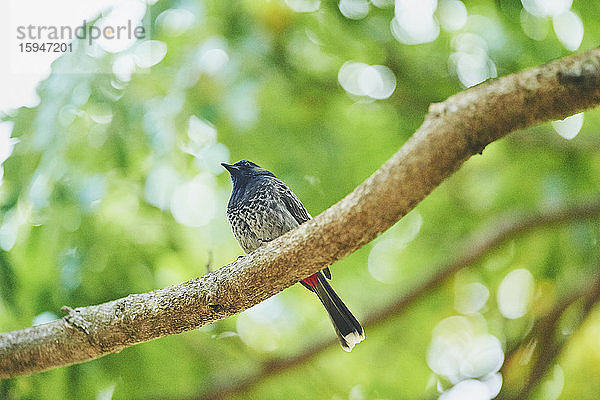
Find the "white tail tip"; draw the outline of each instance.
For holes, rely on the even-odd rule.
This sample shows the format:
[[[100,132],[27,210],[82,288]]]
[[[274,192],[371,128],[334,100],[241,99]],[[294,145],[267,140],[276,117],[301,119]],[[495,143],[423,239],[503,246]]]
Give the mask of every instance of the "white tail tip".
[[[347,346],[342,346],[343,350],[348,351],[346,352],[351,352],[355,345],[359,343],[364,340],[365,336],[363,331],[362,335],[355,331],[344,336],[344,339],[347,344]]]

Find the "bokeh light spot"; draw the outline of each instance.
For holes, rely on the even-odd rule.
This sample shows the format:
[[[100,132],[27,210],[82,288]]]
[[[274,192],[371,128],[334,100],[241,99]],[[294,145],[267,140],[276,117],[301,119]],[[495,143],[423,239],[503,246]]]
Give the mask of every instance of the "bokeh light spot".
[[[217,132],[214,126],[209,122],[192,115],[188,121],[188,126],[187,133],[190,140],[191,146],[198,148],[202,148],[216,143],[216,138]]]
[[[368,14],[369,10],[369,1],[365,0],[340,0],[338,5],[340,11],[346,18],[353,19],[357,20],[365,18]]]
[[[482,316],[473,315],[474,319],[461,316],[449,317],[439,322],[433,331],[432,339],[427,356],[427,362],[430,368],[437,374],[444,377],[454,386],[442,394],[443,398],[456,399],[472,398],[464,394],[467,389],[464,382],[475,385],[475,393],[479,393],[480,397],[474,398],[491,399],[499,392],[501,385],[501,377],[498,372],[504,361],[504,354],[499,340],[494,336],[488,333],[485,321]]]
[[[454,308],[462,314],[470,314],[478,311],[484,307],[489,297],[489,291],[486,286],[478,282],[474,282],[466,285],[459,284],[455,289],[455,302]]]
[[[461,83],[466,87],[470,87],[481,83],[490,78],[497,77],[497,71],[494,63],[488,55],[488,48],[487,41],[477,34],[469,33],[456,35],[453,39],[452,44],[456,51],[450,55],[450,62]]]
[[[381,65],[370,65],[358,62],[348,61],[341,66],[338,75],[338,80],[340,84],[348,93],[359,96],[369,97],[373,99],[385,99],[391,96],[396,87],[396,80],[395,76],[391,70],[385,66]]]
[[[227,52],[227,43],[225,39],[219,36],[213,36],[204,41],[204,43],[199,48],[196,59],[197,67],[199,71],[210,75],[216,75],[220,73],[225,65],[229,62],[229,56]]]
[[[386,8],[394,6],[394,0],[371,0],[371,5],[372,3],[375,7],[382,8]]]
[[[320,7],[320,0],[285,0],[286,4],[293,10],[297,12],[312,12],[317,11]]]
[[[584,31],[583,23],[578,15],[571,11],[567,11],[553,18],[553,28],[558,38],[567,50],[574,51],[578,49],[583,39]]]
[[[437,0],[396,0],[395,5],[395,15],[390,25],[393,36],[399,41],[405,44],[413,45],[431,42],[438,38],[440,28],[433,15],[437,7]]]
[[[88,114],[91,119],[95,122],[99,124],[108,124],[112,121],[113,117],[113,112],[111,106],[107,103],[102,102],[97,102],[90,105],[88,109]]]
[[[112,66],[112,70],[115,75],[120,81],[125,82],[130,82],[131,76],[136,70],[136,66],[135,57],[131,54],[119,54],[115,59]]]
[[[473,379],[470,379],[462,381],[447,391],[446,391],[440,395],[439,400],[489,400],[494,398],[499,391],[500,387],[492,386],[489,382]],[[493,375],[498,377],[501,386],[501,378],[499,374]]]
[[[17,206],[5,213],[0,228],[0,246],[3,250],[8,251],[16,244],[20,227],[29,222],[32,210],[31,206],[25,204],[20,201]]]
[[[534,286],[534,279],[531,273],[526,269],[516,269],[507,274],[500,284],[497,294],[497,300],[500,311],[506,318],[512,319],[516,319],[524,316],[527,312],[533,296]]]
[[[141,21],[146,12],[146,5],[144,2],[135,0],[125,0],[114,5],[109,14],[100,19],[96,25],[101,30],[112,27],[124,27],[131,26],[135,28],[141,26]],[[129,30],[126,35],[123,31],[117,33],[113,30],[111,36],[101,35],[95,42],[96,46],[90,46],[88,49],[94,52],[93,56],[102,56],[100,49],[110,53],[116,53],[121,52],[129,48],[138,40],[135,34]]]
[[[198,227],[206,225],[213,219],[216,209],[216,201],[213,187],[206,183],[202,176],[199,176],[178,186],[173,195],[171,202],[171,211],[175,219],[181,224],[194,227]]]
[[[51,312],[46,311],[39,314],[34,317],[32,322],[32,326],[36,326],[51,322],[58,319],[57,315]]]
[[[179,184],[180,178],[178,174],[174,169],[167,165],[156,167],[150,171],[146,180],[145,187],[145,200],[149,203],[163,210],[169,209],[172,195]]]
[[[555,131],[562,137],[568,140],[575,138],[580,131],[583,125],[584,119],[584,112],[567,117],[562,120],[553,121],[551,124]]]
[[[178,8],[174,9],[168,9],[162,12],[156,19],[156,23],[168,36],[179,36],[192,26],[195,21],[195,17],[193,13],[185,9]]]
[[[270,352],[276,350],[286,343],[287,337],[295,329],[296,325],[293,314],[286,310],[286,307],[279,297],[272,297],[243,312],[238,316],[236,324],[236,329],[240,338],[245,344],[254,349],[265,352]]]
[[[368,261],[368,270],[372,277],[377,280],[384,283],[392,283],[398,281],[402,274],[401,266],[402,264],[401,259],[404,248],[415,238],[420,230],[422,223],[422,218],[419,212],[413,210],[403,218],[389,230],[385,237],[376,241],[369,254]]]
[[[18,142],[18,138],[12,138],[11,136],[13,129],[14,124],[9,121],[4,122],[0,122],[0,164],[2,163],[12,154],[14,147]]]
[[[521,0],[523,7],[531,14],[540,17],[551,17],[559,15],[567,11],[571,8],[572,4],[572,0]]]
[[[438,9],[438,13],[441,27],[447,31],[456,31],[464,27],[467,21],[468,16],[466,7],[462,1],[458,0],[441,0]]]
[[[563,369],[562,369],[559,364],[555,365],[549,378],[542,383],[540,393],[540,398],[543,398],[545,400],[555,400],[559,398],[564,388],[565,378]]]
[[[139,44],[136,48],[134,54],[134,59],[137,66],[141,68],[149,68],[154,65],[158,64],[165,56],[167,52],[167,45],[163,42],[155,40],[148,40]]]
[[[524,9],[521,11],[520,20],[521,26],[525,34],[532,39],[539,41],[546,39],[549,29],[549,24],[547,18],[538,17],[531,14]]]

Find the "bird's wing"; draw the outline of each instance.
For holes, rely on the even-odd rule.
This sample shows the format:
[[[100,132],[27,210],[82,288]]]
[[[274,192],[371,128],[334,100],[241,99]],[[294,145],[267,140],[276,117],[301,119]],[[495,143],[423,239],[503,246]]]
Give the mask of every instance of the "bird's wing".
[[[300,200],[289,187],[288,187],[281,181],[278,182],[281,183],[277,185],[277,189],[280,193],[280,196],[283,201],[283,203],[289,212],[294,218],[300,224],[307,221],[312,218]],[[331,279],[331,272],[328,267],[323,270],[323,274],[328,278],[326,279]]]
[[[285,206],[290,213],[296,220],[300,224],[312,218],[296,195],[281,181],[278,181],[282,183],[278,187],[279,192],[280,190],[281,197]],[[331,273],[328,267],[323,270],[325,276],[329,279],[331,279]]]
[[[286,208],[296,221],[300,224],[312,218],[296,195],[292,192],[290,188],[285,185],[282,181],[278,181],[281,183],[277,185],[277,189],[280,193],[280,196]]]

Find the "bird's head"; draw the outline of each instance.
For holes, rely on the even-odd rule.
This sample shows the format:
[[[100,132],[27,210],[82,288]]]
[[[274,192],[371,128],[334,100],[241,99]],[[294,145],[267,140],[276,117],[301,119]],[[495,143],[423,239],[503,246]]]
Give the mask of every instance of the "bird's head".
[[[250,161],[246,160],[241,160],[234,164],[220,163],[230,173],[233,184],[243,181],[262,176],[274,176],[272,173],[265,169]]]

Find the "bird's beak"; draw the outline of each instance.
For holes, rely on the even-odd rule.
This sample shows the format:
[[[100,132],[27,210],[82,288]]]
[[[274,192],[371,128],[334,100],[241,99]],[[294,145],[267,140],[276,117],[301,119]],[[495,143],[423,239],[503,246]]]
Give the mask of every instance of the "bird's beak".
[[[227,169],[230,174],[231,174],[235,173],[238,169],[237,167],[231,164],[223,163],[220,164],[226,169]]]

